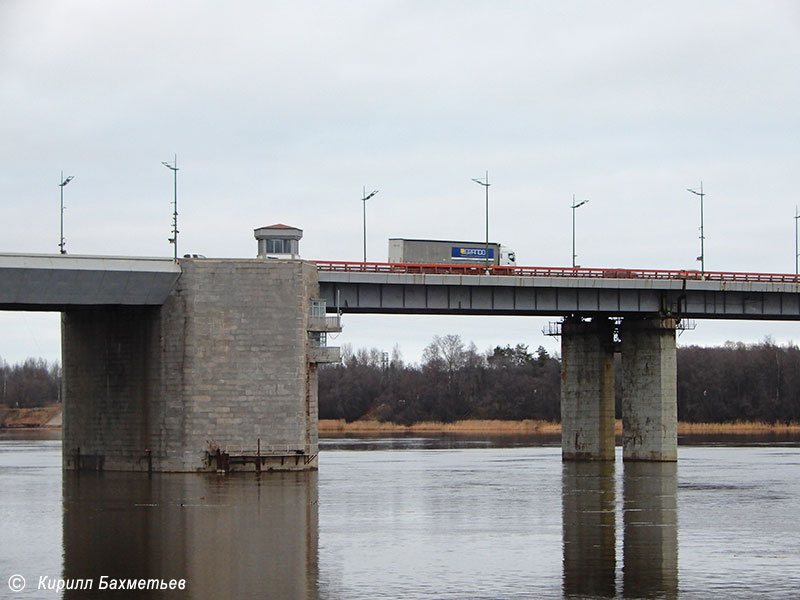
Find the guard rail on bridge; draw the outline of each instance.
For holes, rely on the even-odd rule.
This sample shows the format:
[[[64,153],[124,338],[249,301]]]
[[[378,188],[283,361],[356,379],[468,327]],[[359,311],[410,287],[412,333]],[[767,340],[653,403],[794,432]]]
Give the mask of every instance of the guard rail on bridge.
[[[800,277],[793,274],[757,273],[743,272],[722,272],[716,271],[703,273],[693,270],[672,270],[558,267],[489,266],[488,273],[485,265],[431,264],[364,262],[323,261],[314,261],[319,271],[332,272],[373,273],[439,274],[462,275],[485,275],[539,277],[599,278],[631,279],[686,280],[785,283],[800,283]]]

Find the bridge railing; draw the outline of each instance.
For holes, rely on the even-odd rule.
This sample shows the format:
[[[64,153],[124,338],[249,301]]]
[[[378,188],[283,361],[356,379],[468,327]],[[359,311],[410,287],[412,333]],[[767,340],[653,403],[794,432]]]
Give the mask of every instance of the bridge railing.
[[[696,280],[748,282],[800,283],[800,277],[794,274],[756,273],[746,272],[702,272],[693,270],[669,270],[563,267],[489,266],[488,271],[484,265],[478,265],[399,263],[329,261],[314,261],[319,271],[332,272],[373,273],[440,274],[465,275],[494,275],[544,277],[639,279]]]

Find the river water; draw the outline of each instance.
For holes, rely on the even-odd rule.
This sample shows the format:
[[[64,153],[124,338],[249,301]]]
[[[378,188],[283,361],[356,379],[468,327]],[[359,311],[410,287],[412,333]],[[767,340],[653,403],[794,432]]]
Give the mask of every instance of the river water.
[[[730,440],[681,441],[678,464],[622,463],[619,454],[615,464],[562,463],[557,439],[511,438],[494,439],[434,438],[326,439],[321,444],[319,473],[226,475],[61,474],[60,440],[0,433],[0,598],[308,598],[317,599],[436,598],[800,598],[800,440],[752,440],[733,446]],[[185,589],[159,592],[98,590],[101,579],[151,579],[185,581]],[[54,591],[59,583],[91,582],[93,589]],[[23,575],[26,589],[11,592],[9,577]]]

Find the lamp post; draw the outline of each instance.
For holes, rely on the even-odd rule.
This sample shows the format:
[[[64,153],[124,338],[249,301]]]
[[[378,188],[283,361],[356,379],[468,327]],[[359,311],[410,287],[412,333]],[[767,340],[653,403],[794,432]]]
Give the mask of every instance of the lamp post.
[[[64,188],[75,177],[71,175],[64,179],[63,170],[61,173],[61,181],[59,185],[60,189],[60,241],[59,245],[61,254],[66,254],[64,232]]]
[[[571,206],[572,212],[572,267],[577,268],[576,261],[577,256],[576,251],[576,236],[575,232],[576,228],[576,209],[590,202],[586,200],[579,202],[581,203],[576,203],[575,199],[575,195],[573,193],[573,202]]]
[[[173,228],[172,232],[173,237],[169,238],[169,242],[174,245],[174,261],[178,262],[178,251],[177,238],[179,232],[177,228],[177,219],[178,215],[177,208],[177,173],[179,169],[177,166],[177,156],[175,154],[173,164],[162,160],[162,164],[173,172],[174,179],[173,220],[172,224]]]
[[[363,218],[363,262],[366,262],[367,258],[366,243],[366,201],[374,196],[378,193],[378,190],[374,190],[367,195],[366,192],[365,187],[363,187],[362,194]]]
[[[489,244],[488,240],[489,236],[489,187],[490,185],[488,177],[488,172],[487,170],[483,179],[472,178],[472,180],[485,188],[485,269],[488,274],[489,271]]]
[[[798,258],[800,255],[800,251],[798,239],[798,220],[800,220],[800,213],[798,213],[798,208],[796,205],[796,213],[794,217],[795,225],[795,274],[797,277],[799,273],[798,270]]]
[[[700,215],[700,230],[701,252],[698,258],[701,263],[701,275],[704,279],[705,272],[704,265],[705,254],[704,256],[704,199],[703,183],[701,180],[700,186],[700,190],[699,192],[693,189],[688,189],[686,190],[700,197],[700,206],[701,210]]]

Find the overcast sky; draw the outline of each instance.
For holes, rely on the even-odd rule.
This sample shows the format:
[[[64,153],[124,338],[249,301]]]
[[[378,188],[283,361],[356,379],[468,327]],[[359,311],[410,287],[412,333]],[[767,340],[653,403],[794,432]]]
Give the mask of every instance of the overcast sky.
[[[1,0],[0,9],[0,252],[58,253],[60,172],[75,178],[65,189],[65,247],[70,254],[171,256],[172,173],[160,164],[176,155],[179,169],[179,252],[218,257],[255,257],[254,228],[282,222],[302,228],[301,255],[308,259],[361,260],[362,251],[362,186],[380,191],[367,205],[368,260],[386,261],[388,237],[482,240],[484,233],[484,190],[470,180],[490,172],[490,239],[514,248],[520,265],[562,266],[571,264],[571,200],[590,200],[577,211],[577,262],[586,267],[693,269],[700,251],[698,198],[685,190],[705,185],[706,270],[794,272],[795,227],[800,151],[800,5],[795,1],[553,2],[458,2],[86,1]],[[345,329],[335,342],[390,350],[398,342],[406,358],[414,362],[434,334],[456,333],[480,347],[521,343],[556,350],[558,342],[540,334],[548,319],[344,316]],[[60,358],[58,314],[0,313],[0,357],[11,363],[32,356]],[[705,321],[679,339],[681,344],[719,344],[725,341],[800,340],[800,324]]]

